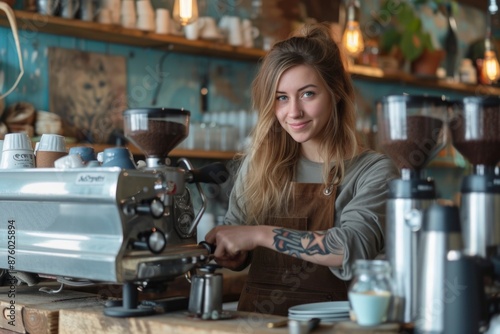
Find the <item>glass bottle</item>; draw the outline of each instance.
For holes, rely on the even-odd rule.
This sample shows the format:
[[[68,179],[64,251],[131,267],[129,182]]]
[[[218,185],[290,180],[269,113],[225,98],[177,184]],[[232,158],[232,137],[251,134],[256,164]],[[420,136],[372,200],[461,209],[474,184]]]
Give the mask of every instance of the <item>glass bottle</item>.
[[[391,290],[390,265],[388,261],[380,260],[357,260],[354,265],[354,278],[349,289],[349,300],[357,321],[359,325],[366,326],[373,326],[385,322],[390,301],[391,295]]]

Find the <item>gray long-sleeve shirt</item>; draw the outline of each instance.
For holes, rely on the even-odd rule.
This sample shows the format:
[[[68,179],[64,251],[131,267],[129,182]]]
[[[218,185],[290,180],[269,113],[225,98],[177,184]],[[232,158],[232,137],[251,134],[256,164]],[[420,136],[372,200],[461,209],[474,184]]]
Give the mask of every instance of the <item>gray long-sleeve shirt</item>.
[[[330,267],[331,271],[338,277],[345,280],[352,279],[352,266],[356,259],[373,259],[383,251],[385,245],[384,241],[387,191],[387,181],[398,177],[398,171],[390,159],[384,155],[371,151],[366,151],[350,161],[346,161],[346,168],[344,180],[337,190],[335,205],[335,227],[330,228],[326,236],[326,242],[331,248],[344,250],[344,259],[341,267]],[[248,167],[247,161],[243,161],[242,169],[237,177],[229,199],[229,207],[225,217],[225,224],[232,225],[241,225],[246,221],[244,209],[241,205],[240,195],[244,186],[243,177]],[[322,183],[322,164],[313,162],[302,158],[297,164],[296,182],[305,183]]]

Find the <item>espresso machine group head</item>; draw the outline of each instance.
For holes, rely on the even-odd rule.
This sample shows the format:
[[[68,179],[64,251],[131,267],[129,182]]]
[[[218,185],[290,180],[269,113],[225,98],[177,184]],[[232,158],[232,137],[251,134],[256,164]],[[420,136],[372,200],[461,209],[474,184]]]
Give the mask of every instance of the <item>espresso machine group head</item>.
[[[379,105],[377,117],[378,123],[378,138],[381,149],[390,157],[400,170],[401,178],[390,181],[387,204],[386,227],[386,255],[392,267],[392,274],[394,282],[393,297],[391,303],[388,320],[409,323],[413,321],[416,315],[417,303],[417,285],[416,281],[417,273],[417,250],[422,211],[433,203],[436,197],[436,188],[433,180],[423,175],[423,170],[431,159],[443,148],[446,142],[446,130],[445,126],[450,103],[445,97],[398,95],[385,96]]]

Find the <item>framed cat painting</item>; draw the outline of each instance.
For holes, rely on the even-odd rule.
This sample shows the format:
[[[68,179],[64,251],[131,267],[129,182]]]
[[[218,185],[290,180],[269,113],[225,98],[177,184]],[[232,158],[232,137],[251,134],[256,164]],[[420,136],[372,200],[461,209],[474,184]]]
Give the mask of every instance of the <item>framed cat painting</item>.
[[[116,140],[123,128],[122,112],[127,108],[126,93],[127,80],[126,75],[126,62],[124,57],[59,48],[49,48],[49,77],[50,111],[54,112],[61,116],[63,123],[64,136],[76,139],[76,141],[100,144],[115,144]]]

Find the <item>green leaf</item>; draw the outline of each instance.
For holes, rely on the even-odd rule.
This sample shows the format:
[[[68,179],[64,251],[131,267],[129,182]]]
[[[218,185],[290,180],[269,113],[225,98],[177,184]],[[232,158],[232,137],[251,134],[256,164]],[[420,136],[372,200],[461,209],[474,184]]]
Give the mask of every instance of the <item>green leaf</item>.
[[[407,20],[405,32],[414,33],[416,33],[420,31],[422,26],[420,19],[414,17],[412,18]]]
[[[434,47],[432,41],[431,35],[428,33],[424,33],[423,35],[422,33],[422,37],[423,47],[424,49],[428,49],[429,51],[433,51],[434,49]]]
[[[412,33],[404,32],[402,36],[400,45],[402,53],[407,60],[411,62],[419,57],[422,53],[424,49],[424,43],[421,35]]]
[[[413,9],[412,6],[405,2],[401,2],[399,9],[401,9],[396,12],[397,17],[401,24],[405,25],[408,21],[413,21],[416,17]]]
[[[381,35],[379,43],[382,52],[389,52],[392,47],[400,44],[401,38],[401,34],[394,28],[389,28]]]

